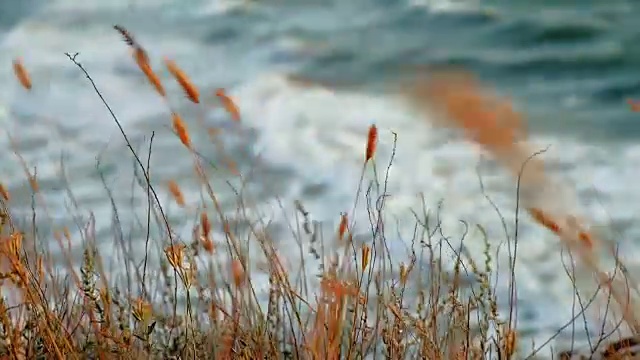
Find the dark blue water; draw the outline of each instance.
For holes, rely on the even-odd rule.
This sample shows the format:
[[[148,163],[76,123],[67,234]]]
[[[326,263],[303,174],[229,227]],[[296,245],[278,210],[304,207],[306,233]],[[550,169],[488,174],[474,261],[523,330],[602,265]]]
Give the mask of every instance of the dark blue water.
[[[369,88],[396,79],[413,66],[457,65],[473,71],[502,91],[525,103],[535,130],[556,132],[593,140],[633,141],[638,135],[637,116],[627,111],[626,98],[640,97],[640,31],[636,25],[640,4],[629,1],[608,1],[562,2],[486,1],[479,5],[460,5],[460,10],[449,10],[426,6],[409,6],[403,1],[355,1],[347,4],[325,2],[300,5],[267,2],[269,8],[254,12],[237,11],[215,21],[205,17],[195,22],[188,19],[180,20],[179,31],[198,35],[202,41],[240,47],[246,52],[246,46],[259,47],[273,39],[284,36],[295,36],[317,45],[313,55],[271,54],[268,60],[276,64],[282,62],[295,63],[296,72],[309,78],[336,84],[366,84]]]
[[[401,67],[415,65],[457,65],[473,71],[505,93],[519,99],[533,118],[531,126],[535,129],[596,140],[633,141],[639,134],[637,115],[630,113],[625,99],[640,97],[640,31],[636,25],[640,7],[637,3],[607,2],[606,6],[583,3],[578,6],[539,3],[520,6],[511,2],[493,2],[491,7],[459,12],[433,12],[418,8],[408,8],[397,3],[370,12],[381,12],[376,21],[342,30],[333,36],[327,35],[330,50],[304,64],[303,71],[311,76],[338,81],[348,79],[358,82],[375,82],[393,78]]]

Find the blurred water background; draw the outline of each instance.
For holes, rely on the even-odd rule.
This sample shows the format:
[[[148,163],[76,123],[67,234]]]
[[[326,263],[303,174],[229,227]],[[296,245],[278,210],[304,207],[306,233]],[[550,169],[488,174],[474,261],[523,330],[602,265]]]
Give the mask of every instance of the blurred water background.
[[[640,118],[629,111],[625,99],[640,96],[640,52],[640,2],[620,0],[567,2],[510,0],[478,1],[425,0],[275,0],[253,1],[229,0],[25,0],[0,2],[0,123],[16,140],[16,147],[37,173],[56,225],[71,225],[68,196],[60,178],[61,160],[82,213],[95,212],[99,244],[113,255],[112,210],[99,175],[103,175],[118,204],[124,228],[133,229],[132,238],[144,238],[129,214],[147,210],[143,195],[131,202],[134,163],[119,131],[87,81],[63,53],[76,53],[103,92],[143,156],[152,131],[156,131],[151,170],[158,184],[173,178],[184,187],[190,201],[198,201],[192,161],[168,128],[170,118],[165,106],[142,77],[112,25],[121,24],[138,37],[159,67],[163,56],[171,57],[191,75],[208,98],[218,86],[226,88],[243,110],[242,124],[232,124],[220,107],[197,108],[187,103],[177,86],[168,84],[175,106],[195,129],[199,115],[209,125],[229,130],[223,143],[242,171],[253,171],[248,187],[254,201],[261,202],[274,220],[273,230],[287,258],[296,258],[283,214],[276,205],[278,198],[292,217],[294,199],[301,199],[315,218],[334,230],[341,212],[351,209],[360,172],[367,127],[374,121],[380,129],[380,165],[391,156],[392,130],[398,134],[397,156],[390,175],[388,211],[398,215],[399,232],[389,231],[391,251],[405,262],[414,222],[409,208],[420,206],[420,191],[433,210],[443,199],[442,218],[453,240],[462,233],[459,219],[485,225],[495,245],[505,239],[500,220],[480,191],[477,174],[479,158],[470,146],[431,127],[384,89],[412,66],[452,64],[465,66],[512,99],[527,114],[533,141],[549,148],[552,172],[576,188],[583,212],[618,238],[632,270],[640,264],[639,224],[634,220],[640,199],[636,181],[640,175],[634,164],[640,157]],[[518,270],[520,329],[525,340],[540,343],[571,318],[573,291],[561,263],[556,238],[524,219],[519,243],[521,264]],[[19,209],[30,212],[29,187],[4,133],[0,140],[0,180],[7,184]],[[514,182],[491,166],[479,167],[488,190],[509,221],[513,221]],[[34,80],[34,90],[28,94],[16,83],[10,64],[15,56],[22,57]],[[350,86],[336,93],[317,87],[298,87],[289,80],[289,75]],[[232,193],[222,180],[231,176],[223,171],[215,174],[224,204],[233,210]],[[178,225],[189,217],[169,205],[172,220],[186,236],[191,229]],[[213,145],[199,149],[215,161],[221,158]],[[133,252],[142,253],[145,241],[133,241]],[[481,253],[482,243],[466,244],[475,253]],[[206,134],[201,132],[193,136],[206,145]],[[506,284],[497,288],[506,295]]]

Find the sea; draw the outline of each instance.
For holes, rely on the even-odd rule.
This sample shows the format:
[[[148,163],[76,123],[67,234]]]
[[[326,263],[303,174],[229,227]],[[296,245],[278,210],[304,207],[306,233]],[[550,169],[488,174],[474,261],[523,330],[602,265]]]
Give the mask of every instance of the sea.
[[[476,225],[484,227],[493,250],[515,236],[516,181],[461,137],[436,127],[404,102],[393,87],[417,68],[451,64],[475,73],[485,84],[511,100],[526,117],[531,141],[543,149],[550,174],[573,190],[578,201],[577,211],[619,245],[628,270],[640,268],[640,227],[634,215],[640,208],[639,172],[634,165],[640,158],[640,114],[632,112],[627,99],[640,99],[640,2],[628,0],[582,1],[324,0],[22,0],[0,2],[0,169],[0,181],[8,187],[16,215],[30,221],[31,207],[47,209],[39,219],[43,233],[68,226],[73,236],[72,259],[80,263],[83,245],[80,236],[93,215],[97,243],[115,278],[124,265],[117,238],[127,238],[129,256],[140,264],[144,254],[147,199],[134,174],[138,173],[128,140],[146,165],[149,157],[152,179],[176,233],[189,238],[201,199],[192,156],[172,133],[169,107],[154,91],[138,69],[114,25],[122,25],[142,43],[166,84],[171,107],[185,119],[196,147],[210,162],[210,176],[224,210],[246,231],[251,225],[235,212],[237,188],[251,200],[248,212],[267,222],[279,253],[295,270],[310,253],[300,251],[291,229],[296,228],[296,199],[331,239],[343,212],[351,212],[361,176],[368,127],[375,123],[379,131],[376,175],[367,167],[363,193],[374,176],[383,181],[388,171],[385,202],[387,244],[395,262],[408,262],[417,213],[438,214],[448,239],[456,244],[469,231],[464,247],[481,262],[485,245]],[[526,344],[542,344],[576,314],[574,289],[563,264],[558,238],[520,214],[516,273],[520,339]],[[201,89],[202,104],[193,105],[162,68],[164,57],[175,60]],[[504,249],[494,259],[500,264],[496,286],[502,314],[508,314],[508,257]],[[214,94],[222,87],[241,109],[241,122],[232,121]],[[34,84],[28,92],[15,79],[11,61],[20,57]],[[170,179],[180,184],[189,204],[185,210],[175,206],[165,185]],[[363,199],[355,218],[365,244],[372,231]],[[127,140],[83,72],[70,60],[71,56],[85,68],[119,120]],[[34,199],[17,153],[37,176],[42,196]],[[203,126],[218,129],[221,146],[213,146]],[[51,235],[38,239],[54,253],[63,254]],[[585,336],[583,325],[566,329],[560,337]],[[253,281],[266,292],[266,276],[256,269]],[[237,164],[242,180],[224,166],[227,156]],[[447,254],[443,262],[453,264],[454,255]],[[113,232],[116,221],[124,234]],[[109,195],[118,206],[115,215]],[[497,214],[487,194],[501,211]],[[219,242],[221,229],[213,227]],[[261,252],[253,244],[250,253]]]

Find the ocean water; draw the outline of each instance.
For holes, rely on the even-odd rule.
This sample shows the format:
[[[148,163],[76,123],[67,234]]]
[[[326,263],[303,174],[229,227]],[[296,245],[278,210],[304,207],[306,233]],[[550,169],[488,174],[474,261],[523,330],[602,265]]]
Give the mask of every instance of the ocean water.
[[[392,254],[406,262],[406,242],[411,238],[413,218],[409,209],[421,206],[418,194],[423,192],[428,206],[435,210],[442,199],[444,229],[454,239],[462,234],[460,219],[484,225],[495,245],[505,240],[500,219],[480,191],[477,173],[511,225],[515,203],[515,181],[482,160],[470,145],[433,127],[385,89],[413,66],[452,64],[467,67],[516,103],[527,115],[533,141],[541,147],[551,146],[545,155],[554,175],[576,189],[581,211],[596,226],[607,228],[621,245],[630,269],[638,268],[640,245],[635,238],[640,230],[635,219],[640,197],[635,184],[640,173],[633,164],[640,159],[640,116],[630,112],[625,99],[640,97],[640,31],[636,26],[640,3],[620,0],[572,2],[560,5],[554,1],[451,1],[439,0],[267,1],[74,0],[28,1],[0,3],[0,64],[0,123],[16,141],[13,145],[36,171],[55,225],[71,225],[67,193],[59,171],[62,161],[82,214],[93,210],[100,247],[113,252],[112,210],[99,175],[103,174],[118,204],[124,227],[135,227],[132,214],[146,211],[144,197],[131,201],[133,161],[120,132],[82,73],[64,55],[79,52],[77,59],[86,67],[118,116],[127,134],[144,156],[151,134],[155,132],[151,164],[158,187],[170,178],[181,182],[191,203],[198,201],[189,155],[169,131],[169,112],[137,70],[113,26],[118,23],[129,29],[148,50],[158,68],[164,55],[172,58],[192,76],[206,97],[213,98],[214,89],[224,86],[237,101],[244,115],[241,124],[233,124],[219,107],[189,105],[175,84],[167,82],[173,105],[195,129],[200,117],[210,126],[224,128],[224,148],[250,177],[246,188],[272,221],[281,252],[288,258],[296,258],[285,221],[293,216],[293,201],[301,198],[308,210],[330,230],[335,228],[341,212],[351,210],[360,174],[367,128],[374,121],[380,130],[379,166],[384,166],[392,154],[393,131],[398,135],[398,147],[388,186],[387,211],[398,216],[398,236],[389,234]],[[571,318],[573,290],[563,270],[557,238],[523,218],[520,230],[518,280],[520,324],[525,340],[540,343]],[[19,211],[30,212],[29,190],[19,163],[15,160],[8,137],[2,134],[0,180],[8,185]],[[33,76],[34,90],[28,94],[16,84],[10,64],[14,57],[21,56]],[[213,173],[223,204],[233,211],[232,192],[223,181],[231,175],[222,170]],[[172,221],[179,233],[190,234],[184,222],[194,218],[167,203]],[[206,134],[193,134],[201,152],[218,164],[223,158],[206,140]],[[333,92],[320,86],[300,86],[289,80],[291,75],[344,86]],[[142,240],[133,242],[133,254],[140,254],[145,247]],[[472,253],[481,253],[481,242],[466,243]],[[366,232],[367,214],[361,210],[358,217]],[[506,284],[499,283],[498,290],[506,295]],[[161,198],[169,196],[160,186]]]

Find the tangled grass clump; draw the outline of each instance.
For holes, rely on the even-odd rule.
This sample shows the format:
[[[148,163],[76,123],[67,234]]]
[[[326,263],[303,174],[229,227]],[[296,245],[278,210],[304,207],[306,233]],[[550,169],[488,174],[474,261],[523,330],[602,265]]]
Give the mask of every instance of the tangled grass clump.
[[[509,249],[509,312],[500,313],[495,286],[497,271],[492,267],[500,249],[493,248],[482,227],[467,226],[467,234],[478,234],[484,242],[483,265],[474,260],[463,244],[455,245],[443,234],[438,214],[435,225],[426,210],[416,217],[414,234],[404,262],[393,259],[389,250],[385,202],[389,172],[396,150],[380,180],[375,159],[380,129],[371,124],[365,139],[363,167],[357,197],[368,184],[365,195],[370,223],[360,229],[354,221],[355,213],[342,213],[335,234],[324,235],[300,201],[295,204],[297,212],[290,228],[300,253],[300,269],[292,269],[280,255],[266,223],[249,215],[242,191],[235,192],[236,211],[231,215],[222,206],[212,184],[206,159],[199,153],[181,116],[167,104],[176,136],[191,154],[202,197],[197,207],[187,201],[177,181],[167,183],[167,191],[182,210],[196,212],[191,239],[179,239],[166,214],[151,179],[149,165],[135,151],[116,116],[91,77],[74,55],[66,55],[84,73],[118,126],[136,162],[136,180],[147,202],[145,251],[137,257],[125,241],[121,221],[114,215],[115,246],[122,254],[118,261],[125,270],[126,283],[110,279],[97,245],[94,215],[77,222],[78,232],[65,227],[46,233],[35,219],[51,219],[37,179],[20,156],[35,201],[45,209],[42,215],[33,208],[32,224],[16,219],[10,192],[0,183],[0,276],[4,298],[0,298],[0,356],[13,359],[72,359],[76,358],[239,359],[486,359],[538,358],[546,343],[530,349],[518,340],[515,273],[517,244],[517,232]],[[522,202],[535,222],[551,230],[596,276],[598,283],[621,309],[621,319],[637,333],[636,309],[628,302],[635,288],[603,273],[591,251],[601,243],[571,217],[544,209],[550,199],[544,187],[549,182],[539,162],[523,142],[522,118],[509,105],[488,97],[470,78],[444,77],[416,85],[409,93],[409,99],[428,98],[451,122],[517,176],[519,188],[540,190],[541,198],[522,197]],[[602,337],[585,358],[634,358],[635,338],[613,339],[613,332]],[[133,52],[136,64],[161,98],[167,99],[165,87],[150,65],[146,51],[122,26],[115,26]],[[168,59],[164,62],[191,102],[200,104],[204,96],[176,63]],[[242,121],[240,108],[222,88],[214,93],[233,121]],[[20,83],[29,91],[33,82],[21,61],[13,63]],[[45,244],[55,240],[63,256],[65,271],[61,272]],[[268,275],[267,298],[262,300],[254,275],[260,271]],[[82,264],[73,261],[72,244],[83,243]],[[231,161],[226,161],[231,175],[243,177]],[[365,169],[373,168],[374,178],[365,184]],[[578,358],[581,353],[563,352],[559,358]],[[249,244],[258,248],[259,259],[254,259]],[[236,225],[240,220],[250,225],[244,230]],[[150,260],[155,254],[158,260],[155,266]]]

